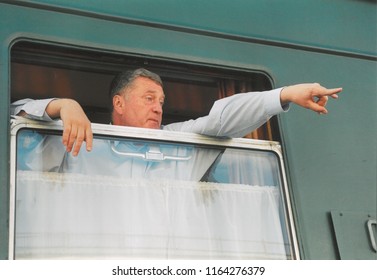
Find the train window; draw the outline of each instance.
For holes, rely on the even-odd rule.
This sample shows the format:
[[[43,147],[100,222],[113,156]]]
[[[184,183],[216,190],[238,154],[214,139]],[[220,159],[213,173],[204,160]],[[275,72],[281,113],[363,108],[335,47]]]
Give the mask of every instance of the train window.
[[[111,52],[99,51],[21,41],[13,46],[11,52],[11,96],[12,102],[23,98],[30,98],[37,99],[53,97],[73,98],[81,104],[91,121],[95,123],[110,123],[110,102],[108,96],[109,85],[115,74],[121,71],[143,67],[160,75],[164,83],[164,90],[166,97],[164,112],[163,124],[197,118],[208,114],[212,105],[217,99],[241,92],[267,90],[272,88],[271,81],[267,75],[257,71],[234,69],[202,65],[185,62],[180,62],[152,57]],[[267,124],[245,136],[251,138],[280,141],[276,118],[272,118]]]
[[[267,75],[256,71],[206,65],[139,55],[19,41],[11,48],[11,99],[62,97],[75,99],[81,104],[93,124],[96,148],[91,153],[83,152],[76,158],[64,153],[60,137],[62,128],[58,122],[41,123],[13,118],[11,142],[12,174],[10,241],[10,258],[156,257],[161,258],[245,258],[290,259],[298,257],[280,148],[278,142],[253,141],[248,139],[216,140],[202,136],[163,131],[146,131],[142,129],[110,126],[110,102],[108,96],[108,87],[115,74],[121,71],[143,67],[160,75],[163,81],[166,98],[163,125],[207,115],[212,105],[217,99],[241,92],[267,90],[272,88],[271,81]],[[275,117],[269,123],[244,137],[280,141]]]
[[[12,203],[15,215],[11,219],[12,257],[17,259],[50,258],[140,258],[289,259],[294,258],[294,240],[291,234],[286,201],[286,188],[279,145],[275,141],[265,145],[260,141],[245,139],[228,140],[223,142],[202,136],[173,132],[127,128],[97,124],[93,125],[96,149],[89,153],[83,151],[76,158],[66,153],[61,143],[61,124],[43,124],[21,119],[13,121],[11,142],[16,156],[13,165],[15,185]]]

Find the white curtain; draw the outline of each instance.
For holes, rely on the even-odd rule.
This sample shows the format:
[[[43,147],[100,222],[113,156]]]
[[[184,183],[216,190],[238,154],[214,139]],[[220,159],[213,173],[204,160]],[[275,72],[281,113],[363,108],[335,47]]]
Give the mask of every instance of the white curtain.
[[[16,259],[38,258],[42,259],[51,258],[115,258],[124,259],[128,258],[195,259],[287,259],[279,211],[280,198],[278,187],[210,183],[162,179],[130,179],[117,177],[48,172],[24,171],[19,170],[17,174],[15,253]]]

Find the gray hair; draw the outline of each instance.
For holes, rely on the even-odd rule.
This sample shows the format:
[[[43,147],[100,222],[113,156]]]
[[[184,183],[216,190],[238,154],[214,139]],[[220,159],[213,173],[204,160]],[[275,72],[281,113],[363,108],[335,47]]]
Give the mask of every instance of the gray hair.
[[[122,72],[115,76],[111,83],[110,88],[109,94],[111,99],[125,89],[131,86],[134,80],[139,77],[144,77],[149,79],[157,83],[162,86],[163,86],[162,80],[161,80],[160,76],[150,71],[143,68],[141,68],[131,71],[126,71]]]

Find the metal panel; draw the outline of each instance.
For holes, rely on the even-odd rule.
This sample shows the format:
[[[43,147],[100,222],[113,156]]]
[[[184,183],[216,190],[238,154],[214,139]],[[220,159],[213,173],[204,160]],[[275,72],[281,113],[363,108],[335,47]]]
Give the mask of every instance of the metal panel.
[[[154,25],[164,29],[173,29],[191,33],[204,33],[211,36],[222,37],[230,37],[237,40],[252,40],[275,45],[288,45],[292,44],[307,49],[317,48],[317,51],[339,51],[347,53],[357,52],[361,55],[369,56],[374,54],[375,38],[369,34],[376,34],[377,26],[371,22],[372,19],[376,20],[377,15],[373,1],[348,1],[340,0],[324,1],[312,0],[300,1],[294,0],[276,1],[251,1],[235,0],[231,2],[227,1],[204,1],[200,0],[182,1],[171,0],[157,1],[110,1],[104,6],[103,1],[87,0],[76,1],[58,0],[34,0],[32,1],[17,1],[23,4],[72,13],[83,14],[115,20],[132,22],[137,24]],[[340,26],[347,26],[347,28],[337,28]],[[368,30],[364,26],[369,26]],[[348,23],[352,20],[352,24]]]
[[[376,215],[369,213],[346,211],[341,211],[335,210],[331,211],[331,215],[335,232],[339,253],[341,259],[377,259],[376,242],[377,235],[376,224]]]

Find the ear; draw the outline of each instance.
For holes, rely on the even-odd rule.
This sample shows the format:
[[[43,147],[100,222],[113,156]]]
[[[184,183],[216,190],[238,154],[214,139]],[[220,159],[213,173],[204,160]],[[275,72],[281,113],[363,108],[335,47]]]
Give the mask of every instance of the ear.
[[[118,114],[122,114],[122,112],[124,105],[124,99],[123,97],[119,95],[115,95],[113,98],[113,105],[114,111],[118,113]]]

